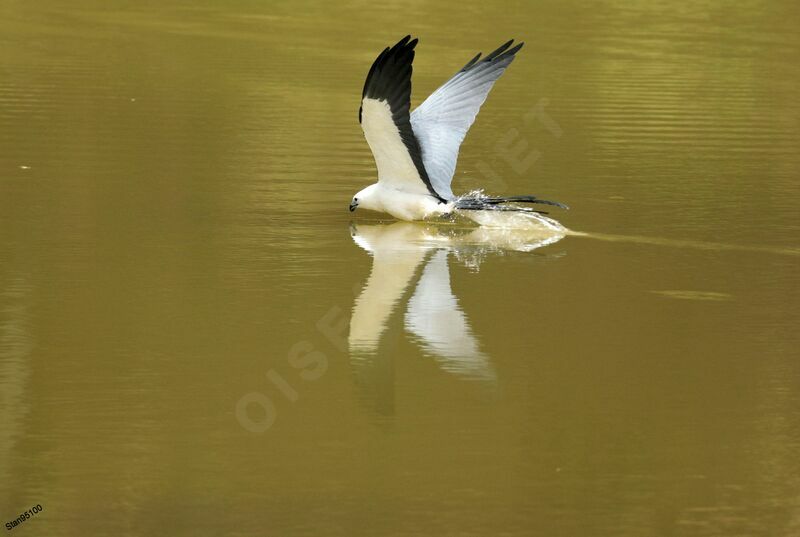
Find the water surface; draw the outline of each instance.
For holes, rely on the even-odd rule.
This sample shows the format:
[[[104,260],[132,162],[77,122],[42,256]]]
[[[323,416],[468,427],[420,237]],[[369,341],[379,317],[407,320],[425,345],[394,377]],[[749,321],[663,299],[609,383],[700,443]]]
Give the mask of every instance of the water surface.
[[[45,510],[16,531],[36,535],[525,535],[661,536],[796,535],[800,532],[800,368],[798,361],[800,119],[797,8],[792,2],[700,2],[682,7],[648,2],[544,2],[504,6],[421,2],[405,5],[173,1],[159,3],[10,1],[0,4],[0,512],[3,524],[36,503]],[[557,241],[453,226],[399,224],[347,208],[351,195],[374,180],[375,168],[357,122],[358,100],[366,71],[379,50],[410,31],[421,37],[414,73],[414,106],[479,50],[486,52],[513,36],[527,45],[493,91],[463,147],[455,184],[457,193],[484,186],[490,194],[534,194],[570,204],[571,211],[550,214],[576,233]]]

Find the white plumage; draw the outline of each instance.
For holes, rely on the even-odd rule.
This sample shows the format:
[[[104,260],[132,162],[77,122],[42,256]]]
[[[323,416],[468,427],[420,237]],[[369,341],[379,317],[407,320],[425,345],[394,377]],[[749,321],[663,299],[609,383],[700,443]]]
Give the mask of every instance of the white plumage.
[[[409,152],[401,139],[398,129],[393,121],[390,107],[387,102],[364,98],[362,106],[364,120],[362,124],[365,136],[374,156],[378,170],[379,184],[384,188],[420,195],[429,195],[430,193],[421,179]]]

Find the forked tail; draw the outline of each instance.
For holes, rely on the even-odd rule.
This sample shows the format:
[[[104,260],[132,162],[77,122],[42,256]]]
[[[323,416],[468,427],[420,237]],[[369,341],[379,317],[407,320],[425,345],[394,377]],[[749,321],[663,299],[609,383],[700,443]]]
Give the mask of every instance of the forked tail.
[[[541,214],[549,214],[545,211],[541,211],[513,205],[503,205],[506,203],[521,203],[540,204],[554,206],[567,210],[568,206],[559,202],[540,199],[534,196],[528,195],[524,196],[493,197],[471,196],[466,196],[456,200],[454,208],[464,210],[482,210],[503,211],[526,212],[535,212]]]

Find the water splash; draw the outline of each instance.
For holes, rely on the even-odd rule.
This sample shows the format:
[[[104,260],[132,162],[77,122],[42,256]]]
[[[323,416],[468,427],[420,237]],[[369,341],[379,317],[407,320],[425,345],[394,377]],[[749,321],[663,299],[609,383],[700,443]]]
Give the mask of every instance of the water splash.
[[[478,224],[482,227],[500,229],[510,229],[530,231],[540,231],[549,235],[557,234],[560,239],[568,232],[567,228],[555,220],[544,215],[539,211],[528,207],[524,207],[511,203],[506,204],[487,206],[486,210],[455,210],[456,214]],[[456,203],[461,200],[486,200],[491,198],[481,188],[466,193],[459,197]]]
[[[459,214],[483,227],[501,229],[507,229],[531,231],[540,231],[546,234],[564,236],[569,230],[557,221],[532,210],[520,207],[518,211],[459,211]]]

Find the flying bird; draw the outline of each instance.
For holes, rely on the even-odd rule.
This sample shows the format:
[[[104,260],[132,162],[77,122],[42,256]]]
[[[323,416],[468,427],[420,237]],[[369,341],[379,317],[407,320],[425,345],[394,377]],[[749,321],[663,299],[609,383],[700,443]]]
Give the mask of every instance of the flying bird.
[[[377,165],[378,181],[358,192],[351,200],[350,211],[361,208],[388,213],[398,219],[410,221],[445,215],[458,211],[479,222],[474,213],[482,211],[540,212],[508,203],[543,204],[567,208],[564,204],[529,196],[491,197],[479,195],[455,196],[451,188],[460,146],[494,83],[512,62],[524,43],[513,45],[512,39],[482,59],[479,53],[411,113],[410,106],[412,64],[418,39],[406,36],[392,47],[387,47],[372,64],[364,85],[358,118]]]

